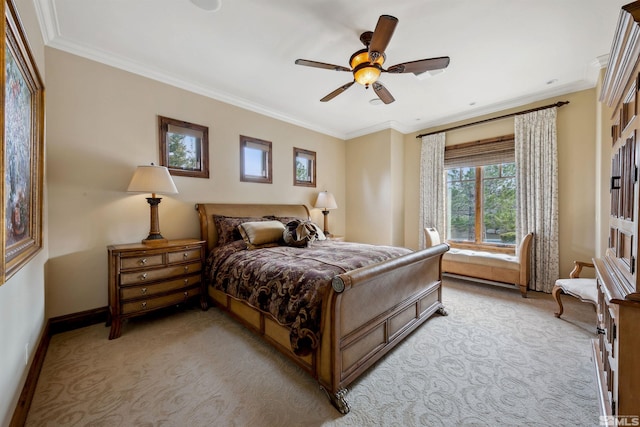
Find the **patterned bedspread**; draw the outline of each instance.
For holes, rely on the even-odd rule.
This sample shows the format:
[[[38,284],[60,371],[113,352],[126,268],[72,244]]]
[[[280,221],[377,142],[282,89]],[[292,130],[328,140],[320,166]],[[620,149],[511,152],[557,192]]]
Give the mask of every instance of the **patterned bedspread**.
[[[328,241],[317,241],[305,248],[282,246],[247,251],[244,241],[237,241],[214,249],[207,260],[206,277],[208,284],[236,298],[245,300],[252,306],[272,315],[282,324],[290,328],[290,338],[292,348],[297,355],[307,355],[318,346],[323,298],[331,285],[331,281],[334,276],[361,267],[410,253],[410,249],[387,246],[377,246],[364,244]]]

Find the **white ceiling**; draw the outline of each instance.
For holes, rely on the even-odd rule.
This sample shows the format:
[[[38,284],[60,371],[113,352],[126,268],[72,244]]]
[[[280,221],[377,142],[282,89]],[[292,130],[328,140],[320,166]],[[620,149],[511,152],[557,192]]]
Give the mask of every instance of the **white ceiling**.
[[[336,137],[349,138],[391,127],[405,133],[480,115],[571,92],[594,87],[599,70],[605,64],[621,7],[630,0],[222,0],[218,11],[204,11],[188,0],[35,0],[46,45],[51,46]],[[424,58],[448,56],[452,59],[445,72],[421,80],[412,74],[383,74],[380,80],[397,100],[392,104],[370,105],[376,93],[357,84],[325,104],[318,100],[353,78],[350,73],[294,65],[299,58],[347,66],[351,54],[364,47],[358,39],[362,31],[373,31],[381,13],[392,15],[400,19],[387,50],[386,66]]]

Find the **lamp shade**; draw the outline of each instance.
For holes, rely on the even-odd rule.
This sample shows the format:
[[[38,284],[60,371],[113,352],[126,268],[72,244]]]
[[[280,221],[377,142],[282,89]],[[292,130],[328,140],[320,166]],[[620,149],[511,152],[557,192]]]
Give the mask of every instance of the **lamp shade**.
[[[319,208],[327,210],[333,209],[337,209],[337,204],[335,198],[333,194],[328,192],[329,191],[319,192],[316,201],[314,205],[315,208]]]
[[[172,194],[178,193],[178,191],[167,168],[163,166],[151,165],[138,166],[131,180],[127,190],[129,192]]]

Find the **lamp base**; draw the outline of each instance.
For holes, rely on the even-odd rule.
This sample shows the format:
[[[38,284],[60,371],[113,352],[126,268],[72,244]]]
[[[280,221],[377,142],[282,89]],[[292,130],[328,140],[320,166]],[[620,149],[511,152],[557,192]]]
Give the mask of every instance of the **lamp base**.
[[[159,228],[158,208],[161,198],[151,197],[146,199],[150,206],[150,229],[148,237],[142,241],[143,244],[150,245],[160,245],[165,244],[169,241],[161,235]]]
[[[331,234],[328,229],[328,218],[329,210],[326,209],[322,211],[322,213],[324,216],[324,226],[323,233],[326,235],[324,236],[330,237],[331,235]]]
[[[152,246],[155,245],[162,245],[167,243],[168,239],[162,237],[160,238],[149,238],[142,240],[143,244]]]

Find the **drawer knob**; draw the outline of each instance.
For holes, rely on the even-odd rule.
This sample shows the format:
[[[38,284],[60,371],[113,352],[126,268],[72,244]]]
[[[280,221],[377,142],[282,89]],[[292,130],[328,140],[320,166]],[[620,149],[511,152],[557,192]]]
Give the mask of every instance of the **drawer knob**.
[[[188,272],[189,268],[189,266],[185,266],[184,269],[185,272]]]
[[[146,309],[147,307],[147,303],[146,301],[141,303],[141,307],[142,309]]]
[[[184,283],[186,286],[189,282],[189,279],[184,279]]]
[[[139,263],[142,265],[146,265],[147,261],[147,259],[145,258],[141,259],[140,259]]]
[[[185,298],[187,298],[189,294],[188,291],[185,291],[184,294]]]
[[[147,294],[147,288],[143,288],[142,287],[141,292],[143,295]]]
[[[184,252],[186,253],[183,253],[183,258],[186,259],[188,258],[188,253]]]
[[[141,280],[146,280],[147,276],[147,273],[143,273],[140,277]]]

